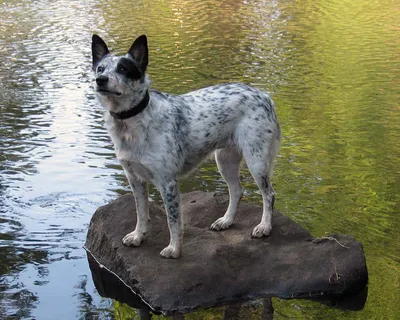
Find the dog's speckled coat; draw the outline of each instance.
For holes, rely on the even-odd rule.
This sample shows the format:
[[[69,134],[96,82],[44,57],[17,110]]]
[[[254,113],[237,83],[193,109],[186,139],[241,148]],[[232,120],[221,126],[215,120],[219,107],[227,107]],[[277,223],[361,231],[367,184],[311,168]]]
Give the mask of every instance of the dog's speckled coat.
[[[274,200],[274,192],[270,182],[271,168],[279,146],[281,134],[273,103],[269,95],[257,89],[241,83],[227,83],[205,88],[182,95],[175,95],[149,90],[150,82],[146,74],[148,59],[147,37],[141,36],[135,41],[125,56],[112,56],[102,39],[94,34],[92,42],[93,66],[96,76],[96,90],[99,101],[110,113],[106,113],[106,125],[115,147],[117,157],[124,169],[136,199],[136,206],[138,217],[135,230],[124,237],[123,241],[125,245],[138,246],[142,243],[148,228],[148,205],[147,182],[153,183],[159,191],[165,204],[170,232],[170,244],[159,254],[167,258],[178,258],[181,253],[183,237],[183,227],[180,209],[180,201],[178,177],[187,173],[194,168],[207,156],[214,151],[217,165],[229,188],[230,200],[227,211],[224,216],[216,220],[210,227],[214,230],[224,230],[232,224],[242,192],[238,174],[240,162],[243,157],[261,192],[263,199],[263,212],[261,223],[255,227],[252,233],[252,237],[261,237],[269,235],[271,228],[271,219]],[[146,108],[135,116],[122,120],[111,116],[135,108],[145,98],[146,92],[150,92],[150,100]]]

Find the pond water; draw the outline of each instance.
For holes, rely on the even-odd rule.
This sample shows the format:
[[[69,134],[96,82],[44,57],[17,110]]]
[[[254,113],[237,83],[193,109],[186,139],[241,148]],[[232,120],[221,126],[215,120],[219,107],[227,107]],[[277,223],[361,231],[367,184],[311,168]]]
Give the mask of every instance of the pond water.
[[[182,93],[209,85],[230,81],[242,81],[271,92],[275,101],[283,132],[283,142],[277,162],[273,181],[277,192],[276,208],[319,237],[333,232],[351,234],[364,245],[370,277],[368,300],[364,310],[357,312],[344,312],[311,302],[274,300],[275,319],[400,319],[400,56],[400,6],[397,0],[264,1],[230,0],[149,1],[37,0],[0,1],[0,313],[0,319],[131,319],[136,313],[125,306],[99,296],[95,290],[82,246],[91,216],[95,209],[130,191],[102,122],[103,111],[94,99],[90,44],[91,34],[95,32],[101,35],[116,52],[124,54],[136,36],[145,33],[149,36],[150,56],[149,72],[154,88],[173,93]],[[182,190],[226,190],[214,164],[208,162],[182,182]],[[246,191],[244,200],[260,204],[260,196],[244,167],[241,177]],[[190,315],[186,319],[222,319],[222,309],[201,311]],[[243,319],[259,319],[256,310],[244,315]],[[151,197],[157,201],[158,195],[152,188]]]

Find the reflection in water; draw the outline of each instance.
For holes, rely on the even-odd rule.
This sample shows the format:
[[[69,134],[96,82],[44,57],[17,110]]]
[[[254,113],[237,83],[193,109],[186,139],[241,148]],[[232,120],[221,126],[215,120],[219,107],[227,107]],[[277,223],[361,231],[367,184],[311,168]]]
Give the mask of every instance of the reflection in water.
[[[345,313],[307,302],[274,301],[277,318],[376,318],[377,313],[388,319],[399,318],[395,290],[400,285],[399,234],[399,166],[400,148],[399,71],[398,6],[395,1],[262,1],[209,0],[169,1],[47,1],[0,1],[0,136],[0,315],[19,318],[55,319],[133,317],[133,310],[100,298],[95,292],[82,248],[89,219],[96,208],[129,190],[102,123],[102,112],[95,102],[92,91],[90,40],[92,32],[100,33],[116,52],[125,52],[136,35],[147,33],[150,43],[150,73],[154,88],[179,94],[204,86],[227,81],[243,81],[273,93],[284,134],[284,138],[274,180],[278,194],[277,207],[317,235],[333,232],[352,234],[364,244],[370,275],[369,299],[365,310],[358,313]],[[207,163],[182,183],[182,190],[227,190],[213,163]],[[242,175],[247,201],[260,202],[260,197],[247,171],[243,168]],[[222,319],[222,310],[198,311],[192,319],[212,317]],[[159,201],[158,194],[152,189],[151,197]]]

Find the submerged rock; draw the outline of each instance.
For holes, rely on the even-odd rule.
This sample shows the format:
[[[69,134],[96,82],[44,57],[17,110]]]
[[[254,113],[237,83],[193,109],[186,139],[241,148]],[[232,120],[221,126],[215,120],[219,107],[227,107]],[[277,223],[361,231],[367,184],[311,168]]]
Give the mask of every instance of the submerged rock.
[[[263,297],[302,298],[314,300],[334,306],[352,310],[362,309],[366,300],[368,275],[362,246],[350,236],[340,235],[317,239],[289,218],[277,212],[273,216],[273,228],[270,237],[259,239],[251,239],[251,231],[261,220],[262,208],[241,201],[234,224],[230,229],[217,232],[209,230],[211,223],[224,214],[227,207],[227,200],[211,193],[194,192],[181,195],[182,210],[185,226],[183,253],[180,259],[162,259],[158,253],[170,242],[165,212],[156,204],[150,203],[150,229],[143,244],[139,247],[127,247],[122,244],[122,238],[134,229],[136,222],[134,199],[132,195],[125,195],[111,203],[98,209],[92,217],[85,246],[95,285],[100,294],[128,304],[133,307],[167,315],[189,312],[197,308],[206,308]]]

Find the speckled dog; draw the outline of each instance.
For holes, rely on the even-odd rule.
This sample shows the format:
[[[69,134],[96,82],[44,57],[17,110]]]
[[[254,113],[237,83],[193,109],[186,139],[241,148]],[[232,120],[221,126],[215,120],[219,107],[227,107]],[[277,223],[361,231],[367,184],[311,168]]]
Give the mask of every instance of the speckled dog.
[[[136,39],[125,56],[114,56],[110,54],[106,44],[99,36],[93,34],[92,43],[93,67],[96,79],[96,91],[98,99],[107,112],[105,117],[106,125],[115,147],[116,155],[125,171],[136,200],[137,222],[135,230],[124,237],[122,241],[126,246],[139,246],[144,239],[148,228],[148,201],[147,182],[153,183],[159,191],[165,204],[170,235],[170,244],[160,252],[160,256],[167,258],[178,258],[182,252],[183,234],[178,177],[188,173],[210,154],[214,151],[218,168],[228,185],[230,197],[229,205],[224,216],[216,220],[211,226],[212,231],[227,229],[233,222],[242,193],[242,189],[239,180],[239,165],[243,156],[251,173],[261,192],[263,200],[263,211],[261,223],[254,228],[251,236],[257,238],[269,235],[271,230],[271,221],[274,199],[274,192],[270,182],[272,164],[278,150],[281,134],[273,103],[269,95],[257,89],[241,83],[232,83],[216,85],[181,95],[173,95],[149,89],[150,82],[146,74],[148,59],[147,37],[143,35]]]

